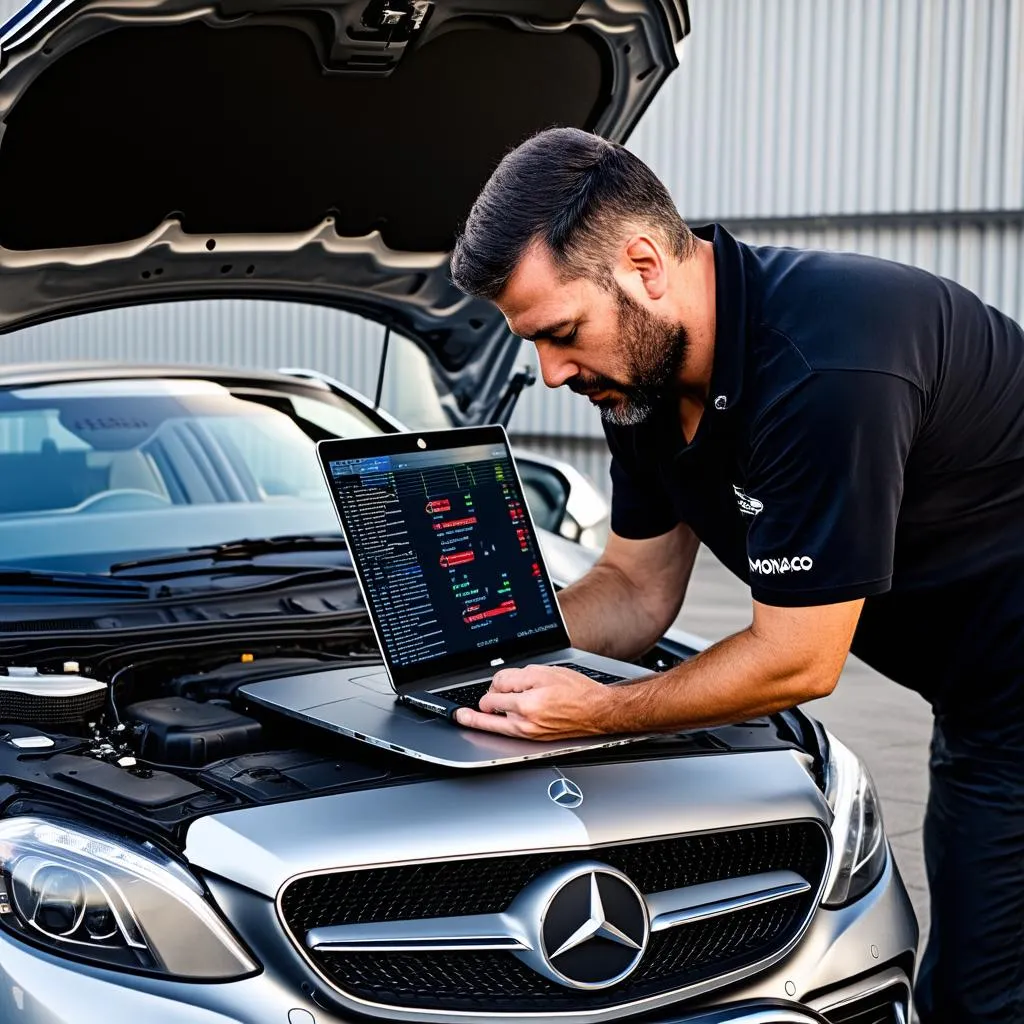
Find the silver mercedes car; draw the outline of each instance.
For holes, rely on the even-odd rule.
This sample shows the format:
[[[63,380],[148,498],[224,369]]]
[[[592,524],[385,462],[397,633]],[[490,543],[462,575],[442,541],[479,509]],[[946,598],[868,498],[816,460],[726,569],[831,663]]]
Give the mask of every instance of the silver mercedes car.
[[[313,451],[317,439],[397,429],[372,400],[310,373],[74,365],[0,371],[0,1021],[24,1024],[339,1024],[373,1020],[425,1024],[643,1021],[647,1024],[906,1022],[918,927],[886,840],[877,795],[859,758],[799,709],[732,726],[679,734],[527,765],[466,772],[434,768],[247,705],[239,688],[380,659]],[[481,182],[508,147],[549,123],[575,124],[623,140],[676,62],[690,28],[684,0],[35,0],[0,30],[0,332],[130,307],[187,302],[298,302],[358,313],[413,343],[449,424],[506,423],[519,388],[518,345],[495,309],[460,295],[449,282],[446,251]],[[548,532],[544,550],[564,585],[595,555]],[[697,653],[700,640],[671,632],[641,660],[655,671]],[[561,531],[567,506],[556,491],[550,525]]]

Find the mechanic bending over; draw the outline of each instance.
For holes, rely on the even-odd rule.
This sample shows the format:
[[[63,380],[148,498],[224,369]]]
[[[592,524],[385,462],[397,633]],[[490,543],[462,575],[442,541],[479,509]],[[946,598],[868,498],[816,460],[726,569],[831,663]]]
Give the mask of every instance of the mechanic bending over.
[[[612,536],[599,563],[559,597],[572,640],[580,648],[628,660],[650,647],[677,616],[700,540],[752,589],[752,625],[668,672],[633,685],[605,688],[564,668],[536,667],[500,671],[479,707],[458,712],[461,724],[532,739],[711,726],[770,713],[832,692],[849,651],[929,700],[935,712],[925,843],[933,921],[915,995],[922,1024],[1024,1021],[1024,331],[961,286],[916,269],[868,257],[744,245],[719,226],[690,230],[651,169],[621,147],[575,129],[551,129],[507,154],[475,202],[452,258],[453,281],[462,291],[494,301],[516,334],[535,343],[545,383],[586,395],[600,409],[612,457]]]

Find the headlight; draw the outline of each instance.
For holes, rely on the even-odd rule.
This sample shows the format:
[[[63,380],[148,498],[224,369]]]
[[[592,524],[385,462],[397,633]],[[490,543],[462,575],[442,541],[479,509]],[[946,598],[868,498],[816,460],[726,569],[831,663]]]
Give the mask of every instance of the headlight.
[[[0,821],[0,926],[34,940],[58,953],[80,957],[111,967],[139,970],[195,980],[225,980],[253,972],[257,966],[204,899],[202,887],[188,872],[153,848],[102,834],[86,827],[26,817]]]
[[[823,905],[834,907],[842,906],[862,896],[880,877],[886,864],[887,848],[879,800],[869,774],[859,758],[829,733],[829,759],[826,776],[826,798],[834,813],[832,832],[834,854]]]

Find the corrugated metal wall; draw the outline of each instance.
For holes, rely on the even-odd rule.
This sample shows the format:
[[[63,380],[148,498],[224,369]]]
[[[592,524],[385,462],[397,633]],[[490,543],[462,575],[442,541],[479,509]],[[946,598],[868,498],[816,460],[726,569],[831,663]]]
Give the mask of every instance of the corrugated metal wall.
[[[665,180],[685,217],[695,223],[719,220],[750,242],[855,250],[919,265],[959,280],[1005,311],[1024,321],[1024,0],[690,0],[693,31],[683,49],[683,65],[652,105],[629,145]],[[3,342],[5,358],[120,358],[273,366],[296,363],[315,367],[372,391],[382,329],[326,311],[287,306],[197,303],[174,311],[133,310],[118,318],[41,326]],[[569,458],[605,485],[607,462],[597,415],[584,399],[536,386],[523,396],[512,429],[534,446]]]
[[[1024,206],[1024,0],[690,0],[693,30],[676,80],[656,98],[631,144],[666,180],[686,217],[745,218],[916,211],[1019,210]]]
[[[664,179],[685,218],[694,224],[717,220],[751,243],[859,251],[917,265],[962,282],[993,304],[1024,322],[1024,0],[690,0],[692,33],[683,48],[682,67],[654,101],[628,145]],[[598,419],[583,399],[536,388],[523,401],[515,425],[553,455],[564,449],[605,486],[607,465]],[[593,439],[560,444],[563,434]]]

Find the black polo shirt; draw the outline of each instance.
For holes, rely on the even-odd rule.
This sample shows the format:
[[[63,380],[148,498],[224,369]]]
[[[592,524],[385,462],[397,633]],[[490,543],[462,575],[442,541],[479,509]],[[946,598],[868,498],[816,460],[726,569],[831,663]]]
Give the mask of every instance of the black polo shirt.
[[[638,428],[605,427],[612,454],[612,529],[625,538],[657,537],[684,521],[731,571],[750,584],[754,599],[771,605],[803,607],[866,598],[852,651],[890,677],[920,692],[943,711],[971,714],[1018,708],[1024,686],[1024,330],[963,287],[918,269],[858,255],[747,246],[716,225],[695,233],[714,242],[717,304],[714,365],[708,402],[692,442],[685,443],[676,408],[667,406]]]

